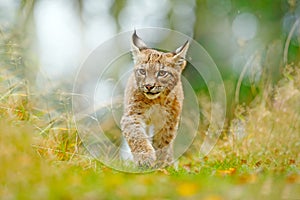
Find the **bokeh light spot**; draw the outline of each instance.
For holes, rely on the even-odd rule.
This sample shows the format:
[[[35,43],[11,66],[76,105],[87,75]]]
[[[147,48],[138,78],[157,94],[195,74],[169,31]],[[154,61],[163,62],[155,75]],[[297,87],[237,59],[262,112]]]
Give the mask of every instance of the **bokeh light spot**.
[[[256,36],[258,27],[258,20],[256,16],[250,13],[242,13],[238,15],[237,15],[232,24],[232,30],[235,37],[237,37],[237,39],[247,41],[254,38]]]

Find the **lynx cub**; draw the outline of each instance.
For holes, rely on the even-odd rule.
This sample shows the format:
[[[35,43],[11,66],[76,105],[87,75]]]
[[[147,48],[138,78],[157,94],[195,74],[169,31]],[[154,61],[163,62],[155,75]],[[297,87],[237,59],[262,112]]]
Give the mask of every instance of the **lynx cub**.
[[[132,53],[134,61],[134,70],[129,79],[125,90],[124,111],[121,121],[121,127],[123,135],[130,148],[134,161],[138,166],[157,167],[161,167],[170,164],[173,160],[173,143],[178,127],[184,97],[181,80],[181,74],[186,65],[185,56],[189,45],[188,41],[174,52],[164,53],[147,47],[145,43],[134,32],[132,39]]]

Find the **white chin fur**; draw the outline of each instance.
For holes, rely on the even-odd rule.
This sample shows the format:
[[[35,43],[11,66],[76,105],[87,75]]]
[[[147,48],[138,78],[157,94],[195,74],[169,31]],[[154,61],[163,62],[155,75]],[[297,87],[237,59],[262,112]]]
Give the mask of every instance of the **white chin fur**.
[[[144,94],[148,99],[152,99],[151,100],[156,98],[159,97],[160,93],[154,94],[150,94],[144,93]]]

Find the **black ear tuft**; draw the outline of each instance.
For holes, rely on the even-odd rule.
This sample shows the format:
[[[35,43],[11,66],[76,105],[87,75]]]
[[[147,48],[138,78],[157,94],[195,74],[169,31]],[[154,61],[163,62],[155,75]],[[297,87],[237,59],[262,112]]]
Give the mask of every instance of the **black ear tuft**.
[[[141,55],[141,50],[149,48],[147,46],[142,39],[137,36],[136,31],[135,29],[134,32],[132,36],[132,45],[131,43],[132,53],[133,59],[135,63],[141,58],[142,54]]]
[[[134,32],[132,36],[132,45],[133,47],[138,49],[139,50],[145,49],[148,48],[147,46],[141,38],[140,39],[136,33],[136,30],[134,30]]]
[[[181,71],[185,68],[186,64],[187,63],[185,59],[189,46],[189,41],[187,40],[181,47],[177,48],[175,52],[174,51],[174,55],[173,58],[176,64],[176,66],[178,66],[179,67]]]
[[[174,57],[183,58],[187,57],[186,56],[187,50],[188,52],[189,45],[189,41],[187,40],[182,46],[176,49]]]

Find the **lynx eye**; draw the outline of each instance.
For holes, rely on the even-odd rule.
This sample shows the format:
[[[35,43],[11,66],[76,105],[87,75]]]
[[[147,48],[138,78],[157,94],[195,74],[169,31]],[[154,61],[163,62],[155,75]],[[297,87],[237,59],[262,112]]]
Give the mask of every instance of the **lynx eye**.
[[[160,70],[157,75],[160,76],[165,76],[169,73],[163,70]]]
[[[146,73],[145,69],[138,69],[137,72],[142,75],[145,75]]]

